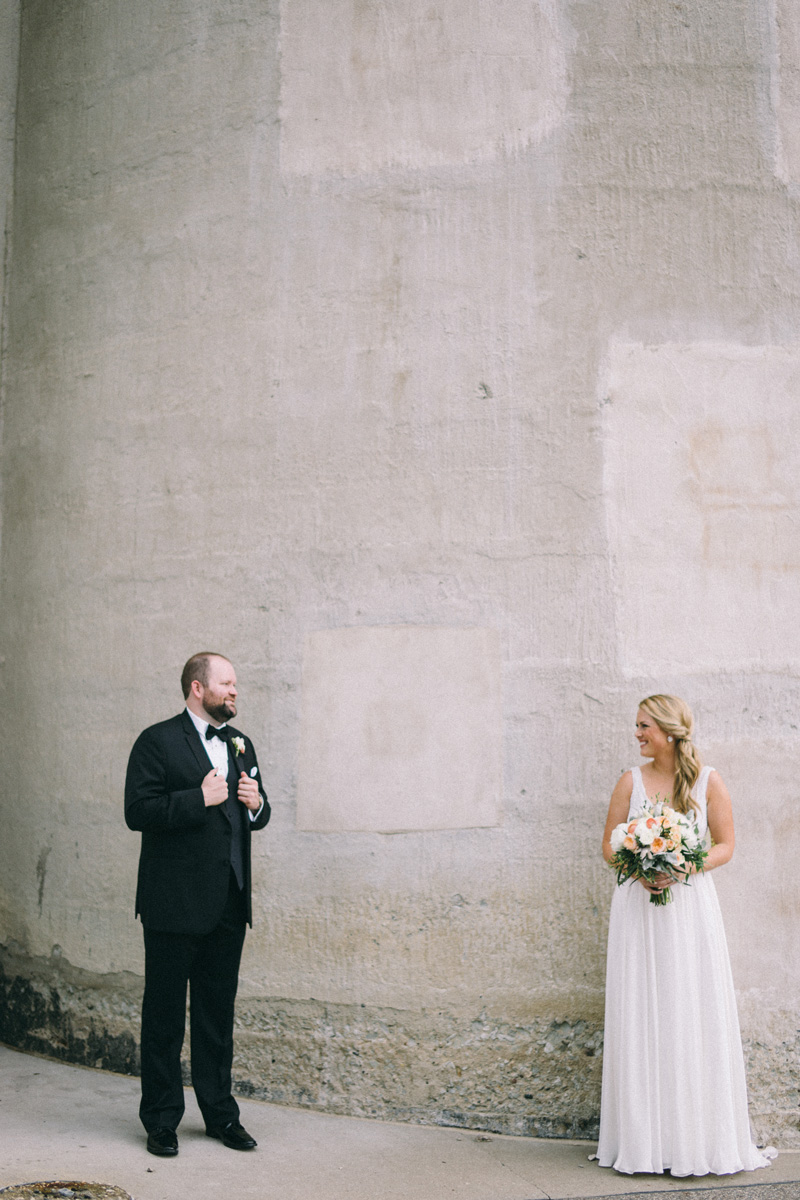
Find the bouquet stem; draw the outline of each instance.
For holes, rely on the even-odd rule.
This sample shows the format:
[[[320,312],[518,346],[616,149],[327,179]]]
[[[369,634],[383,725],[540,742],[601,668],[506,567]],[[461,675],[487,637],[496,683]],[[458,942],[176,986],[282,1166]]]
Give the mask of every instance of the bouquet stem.
[[[650,903],[655,905],[662,906],[666,905],[673,900],[670,887],[666,887],[661,893],[651,893],[650,899]]]

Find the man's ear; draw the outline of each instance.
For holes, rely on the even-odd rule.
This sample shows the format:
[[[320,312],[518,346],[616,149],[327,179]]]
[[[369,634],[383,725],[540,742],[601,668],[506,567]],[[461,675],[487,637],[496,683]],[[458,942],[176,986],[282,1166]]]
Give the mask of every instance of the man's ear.
[[[202,700],[203,692],[203,685],[196,679],[191,681],[190,689],[192,694],[199,700]]]

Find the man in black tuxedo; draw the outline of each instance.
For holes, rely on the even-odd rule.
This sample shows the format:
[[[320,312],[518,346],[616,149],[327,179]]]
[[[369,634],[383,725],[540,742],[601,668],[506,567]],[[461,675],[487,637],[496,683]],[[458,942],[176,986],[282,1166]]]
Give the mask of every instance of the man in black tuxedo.
[[[190,990],[191,1078],[208,1133],[233,1149],[250,1150],[257,1144],[239,1122],[239,1108],[231,1092],[234,1004],[246,924],[251,923],[250,835],[268,823],[270,811],[251,741],[227,723],[236,713],[236,674],[230,662],[218,653],[202,652],[189,659],[180,678],[187,707],[181,714],[146,729],[137,740],[130,755],[125,788],[126,825],[142,833],[136,905],[143,924],[145,951],[145,989],[142,1009],[140,1117],[148,1135],[147,1150],[166,1157],[179,1153],[176,1129],[185,1110],[180,1059],[185,1030],[187,983]]]

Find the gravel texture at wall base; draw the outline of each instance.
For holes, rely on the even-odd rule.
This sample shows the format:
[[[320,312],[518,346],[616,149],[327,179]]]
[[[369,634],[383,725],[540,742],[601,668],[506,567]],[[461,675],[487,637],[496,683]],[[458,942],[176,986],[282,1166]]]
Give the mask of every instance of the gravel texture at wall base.
[[[240,1005],[234,1064],[239,1093],[263,1099],[343,1114],[544,1137],[591,1138],[597,1134],[602,1035],[598,1020],[575,1016],[533,1014],[525,1021],[507,1021],[485,1011],[469,1016],[443,1011],[408,1011],[327,1004],[312,1000],[256,1002]]]

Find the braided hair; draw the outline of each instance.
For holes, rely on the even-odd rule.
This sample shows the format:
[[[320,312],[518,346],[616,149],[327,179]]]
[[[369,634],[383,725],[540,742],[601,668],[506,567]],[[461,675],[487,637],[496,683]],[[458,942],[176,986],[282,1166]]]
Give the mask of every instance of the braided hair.
[[[675,696],[663,694],[656,694],[641,700],[639,707],[648,714],[665,734],[673,738],[675,749],[675,778],[671,805],[676,811],[685,814],[698,808],[691,796],[691,791],[701,771],[702,764],[692,739],[694,722],[691,710],[683,700]]]

